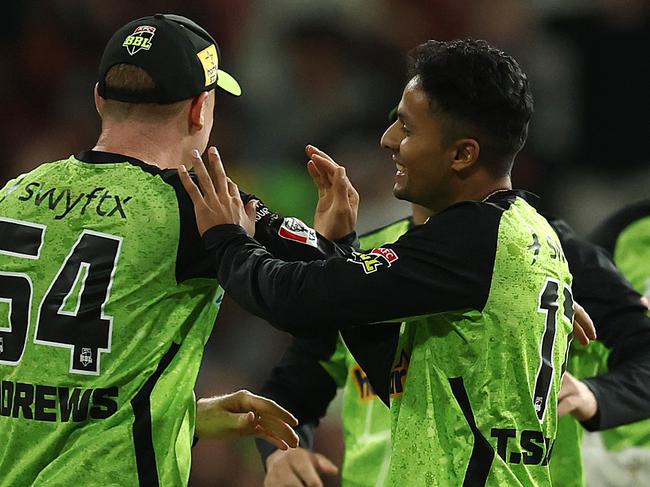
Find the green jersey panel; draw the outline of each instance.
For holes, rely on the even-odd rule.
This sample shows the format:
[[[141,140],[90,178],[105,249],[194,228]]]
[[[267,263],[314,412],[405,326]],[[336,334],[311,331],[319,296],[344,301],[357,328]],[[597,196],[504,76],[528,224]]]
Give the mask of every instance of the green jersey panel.
[[[185,244],[183,203],[171,180],[178,180],[175,171],[166,171],[120,156],[94,152],[90,162],[80,156],[43,165],[7,185],[0,194],[0,370],[2,398],[0,414],[0,471],[0,486],[33,485],[156,485],[185,485],[188,479],[195,410],[193,390],[206,340],[211,332],[222,294],[215,279],[204,272],[191,272],[181,279],[179,262],[188,248]],[[200,257],[200,246],[192,250]]]
[[[484,309],[444,312],[407,322],[400,337],[400,351],[395,362],[391,405],[393,450],[390,475],[392,485],[400,485],[406,477],[413,486],[457,486],[469,481],[469,485],[550,485],[549,460],[557,428],[557,399],[572,323],[571,277],[556,234],[547,222],[524,199],[518,198],[501,216],[490,293]]]

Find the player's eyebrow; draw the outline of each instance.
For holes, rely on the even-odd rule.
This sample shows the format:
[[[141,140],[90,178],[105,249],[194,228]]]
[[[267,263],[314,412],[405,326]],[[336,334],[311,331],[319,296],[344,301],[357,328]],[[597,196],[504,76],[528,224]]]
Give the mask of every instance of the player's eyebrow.
[[[410,124],[411,123],[410,119],[407,114],[406,114],[402,111],[398,109],[396,113],[397,119],[401,121],[406,124]]]

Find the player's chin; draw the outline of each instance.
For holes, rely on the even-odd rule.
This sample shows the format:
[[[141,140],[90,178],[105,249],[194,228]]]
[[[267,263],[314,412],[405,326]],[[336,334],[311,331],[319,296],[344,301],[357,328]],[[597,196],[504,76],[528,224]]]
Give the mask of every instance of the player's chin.
[[[409,198],[409,194],[408,190],[405,186],[401,184],[396,182],[393,188],[393,194],[397,199],[410,201]]]

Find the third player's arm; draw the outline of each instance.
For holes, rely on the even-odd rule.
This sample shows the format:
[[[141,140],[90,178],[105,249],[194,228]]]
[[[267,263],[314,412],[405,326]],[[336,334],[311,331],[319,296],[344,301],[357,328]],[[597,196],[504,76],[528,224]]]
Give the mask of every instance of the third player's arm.
[[[325,414],[328,406],[336,395],[337,385],[332,377],[323,366],[323,362],[330,360],[335,351],[338,335],[335,331],[308,339],[294,338],[281,360],[272,370],[259,393],[271,399],[294,413],[300,424],[298,432],[301,437],[301,447],[311,448],[313,443],[313,429]],[[264,459],[276,449],[267,449],[258,443],[258,447]]]
[[[575,300],[581,303],[593,319],[599,338],[611,351],[608,363],[610,372],[583,380],[595,394],[598,404],[598,410],[595,416],[582,424],[589,430],[601,430],[640,420],[650,416],[650,391],[647,386],[650,381],[650,322],[640,296],[620,273],[602,249],[577,237],[563,222],[553,221],[553,225],[561,239],[574,278],[573,289]]]

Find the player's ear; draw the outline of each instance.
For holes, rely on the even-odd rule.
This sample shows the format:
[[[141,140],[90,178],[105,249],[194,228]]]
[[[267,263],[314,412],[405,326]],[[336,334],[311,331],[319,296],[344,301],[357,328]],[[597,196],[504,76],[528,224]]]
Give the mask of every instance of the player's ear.
[[[478,161],[480,150],[480,146],[477,140],[470,138],[463,139],[460,139],[453,144],[452,149],[452,158],[451,169],[457,172],[460,172],[474,165]]]
[[[103,109],[104,99],[99,95],[98,88],[98,83],[96,83],[94,89],[94,98],[96,110],[100,117],[101,119]]]
[[[194,97],[191,101],[189,113],[189,124],[190,132],[200,131],[205,126],[205,110],[208,108],[207,104],[209,93],[207,92],[202,92],[202,93]]]

